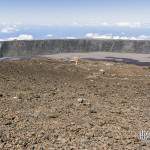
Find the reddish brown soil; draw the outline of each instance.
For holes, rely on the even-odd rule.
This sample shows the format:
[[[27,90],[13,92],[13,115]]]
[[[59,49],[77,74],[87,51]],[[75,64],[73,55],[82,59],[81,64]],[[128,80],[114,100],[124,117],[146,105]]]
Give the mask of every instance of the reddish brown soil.
[[[146,143],[139,140],[138,135],[141,130],[150,131],[150,68],[146,67],[140,67],[133,65],[127,65],[119,63],[111,63],[94,61],[81,61],[77,66],[72,62],[60,60],[51,60],[44,58],[46,59],[38,59],[0,62],[0,149],[27,150],[25,149],[40,150],[59,150],[57,149],[69,150],[125,150],[150,149],[149,145],[150,141]]]

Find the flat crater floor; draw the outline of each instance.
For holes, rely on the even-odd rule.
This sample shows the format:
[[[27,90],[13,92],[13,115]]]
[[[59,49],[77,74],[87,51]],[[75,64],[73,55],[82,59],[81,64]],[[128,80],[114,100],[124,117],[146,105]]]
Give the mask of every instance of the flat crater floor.
[[[150,150],[150,139],[145,141],[139,139],[139,134],[142,129],[150,133],[150,67],[143,67],[130,64],[101,61],[95,61],[81,60],[78,65],[71,61],[57,60],[46,58],[33,58],[29,60],[0,61],[0,149],[27,150],[25,149],[46,150],[56,150],[60,149],[67,150],[122,150]]]

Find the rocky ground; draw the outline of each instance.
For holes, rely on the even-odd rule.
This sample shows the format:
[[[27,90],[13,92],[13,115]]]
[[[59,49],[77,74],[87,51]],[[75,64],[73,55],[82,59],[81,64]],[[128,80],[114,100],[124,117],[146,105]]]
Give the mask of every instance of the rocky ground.
[[[142,67],[120,63],[116,63],[97,61],[80,61],[78,65],[75,65],[74,62],[59,60],[54,60],[46,58],[39,59],[6,61],[1,61],[0,64],[0,149],[5,150],[24,150],[28,149],[37,150],[112,150],[150,150],[150,141],[141,141],[138,135],[141,130],[150,131],[150,67]]]

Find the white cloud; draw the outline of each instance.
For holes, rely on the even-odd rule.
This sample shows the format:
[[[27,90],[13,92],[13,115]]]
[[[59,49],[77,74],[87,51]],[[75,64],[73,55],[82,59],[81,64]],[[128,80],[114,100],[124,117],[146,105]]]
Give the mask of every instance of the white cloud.
[[[88,33],[84,36],[87,38],[98,39],[112,39],[113,38],[111,34],[104,35],[100,35],[97,33]]]
[[[94,38],[96,36],[93,36],[97,33],[88,33],[84,36],[87,38]]]
[[[133,23],[127,22],[119,22],[114,24],[115,26],[124,27],[137,28],[139,28],[143,25],[139,22],[135,22]]]
[[[103,26],[107,27],[112,25],[112,24],[105,22],[100,23],[101,26]]]
[[[136,28],[147,27],[145,28],[150,27],[150,24],[147,24],[139,22],[124,22],[126,21],[118,22],[107,22],[95,21],[95,20],[88,23],[82,22],[74,22],[70,25],[77,26],[94,26],[109,27],[123,27]]]
[[[1,28],[0,31],[0,32],[5,33],[13,33],[20,30],[17,29],[17,25],[12,25],[14,26],[6,26]]]
[[[52,34],[48,34],[47,36],[48,38],[52,38],[54,36]]]
[[[116,36],[115,34],[115,36],[111,34],[107,34],[101,35],[97,33],[88,33],[84,36],[87,38],[92,39],[114,39],[118,40],[116,39],[129,40],[150,40],[150,36],[142,35],[134,37],[135,36]]]
[[[71,26],[76,26],[81,27],[88,26],[86,27],[91,26],[104,26],[105,27],[112,26],[112,24],[107,22],[101,22],[93,20],[91,20],[91,21],[87,23],[88,22],[78,22],[76,21],[71,24]]]
[[[16,40],[33,40],[33,36],[31,35],[26,34],[22,34],[17,37],[11,37],[6,40],[10,40],[8,41]]]
[[[74,26],[80,26],[81,24],[76,21],[71,24]]]
[[[113,36],[113,39],[120,39],[120,36]]]
[[[141,35],[137,37],[139,38],[137,39],[146,40],[150,40],[150,36],[142,35]]]
[[[66,39],[76,39],[76,37],[66,37]]]

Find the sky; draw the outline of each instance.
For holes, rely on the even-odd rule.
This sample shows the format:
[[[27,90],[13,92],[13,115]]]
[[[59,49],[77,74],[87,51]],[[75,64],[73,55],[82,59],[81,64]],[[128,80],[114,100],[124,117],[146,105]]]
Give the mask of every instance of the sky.
[[[20,23],[34,25],[61,25],[59,26],[68,25],[98,25],[102,23],[108,24],[115,23],[150,23],[150,16],[149,18],[150,10],[149,8],[150,4],[150,0],[0,0],[0,23]]]
[[[131,39],[150,40],[150,16],[149,18],[150,10],[150,0],[0,0],[0,41],[9,40],[22,40],[26,39],[31,40],[31,39],[64,38],[98,38],[121,39]]]

